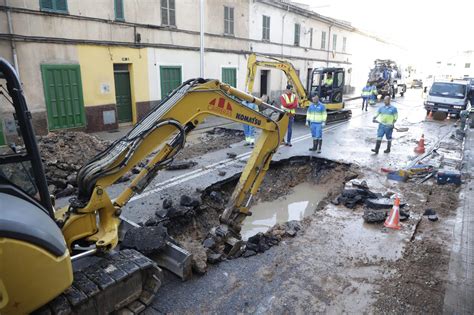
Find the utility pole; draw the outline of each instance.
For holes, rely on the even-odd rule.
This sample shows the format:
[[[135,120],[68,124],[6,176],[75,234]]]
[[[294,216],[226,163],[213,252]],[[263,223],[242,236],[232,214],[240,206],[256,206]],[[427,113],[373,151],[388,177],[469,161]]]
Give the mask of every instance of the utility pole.
[[[204,8],[204,1],[206,0],[200,0],[200,77],[204,79]]]

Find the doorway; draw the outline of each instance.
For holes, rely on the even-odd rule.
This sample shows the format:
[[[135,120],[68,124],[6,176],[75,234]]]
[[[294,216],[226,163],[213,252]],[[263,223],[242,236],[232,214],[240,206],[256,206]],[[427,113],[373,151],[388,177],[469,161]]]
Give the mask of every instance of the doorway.
[[[130,76],[128,66],[128,64],[114,64],[115,93],[118,119],[119,123],[132,122],[132,102],[130,82]]]
[[[269,74],[269,70],[261,70],[260,77],[260,97],[264,96],[262,95],[267,95],[268,97],[268,84]]]

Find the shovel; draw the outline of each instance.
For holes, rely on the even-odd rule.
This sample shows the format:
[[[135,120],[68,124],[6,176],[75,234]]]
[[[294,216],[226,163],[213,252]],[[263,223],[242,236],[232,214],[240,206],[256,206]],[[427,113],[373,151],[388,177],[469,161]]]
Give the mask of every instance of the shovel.
[[[393,129],[394,129],[398,132],[406,132],[410,129],[407,127],[402,127],[398,128],[394,126],[393,125]],[[376,123],[381,123],[378,120],[374,119],[373,122]]]

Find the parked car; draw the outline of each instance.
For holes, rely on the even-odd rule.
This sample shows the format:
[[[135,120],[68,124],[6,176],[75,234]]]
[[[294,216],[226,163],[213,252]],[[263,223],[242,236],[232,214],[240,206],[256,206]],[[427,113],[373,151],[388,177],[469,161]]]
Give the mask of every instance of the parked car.
[[[470,90],[470,86],[467,81],[453,82],[438,82],[433,83],[427,96],[424,106],[428,113],[430,112],[444,112],[448,115],[458,117],[461,110],[470,110],[471,107],[469,103]]]
[[[423,86],[423,81],[419,79],[413,79],[411,83],[411,88],[422,88]]]

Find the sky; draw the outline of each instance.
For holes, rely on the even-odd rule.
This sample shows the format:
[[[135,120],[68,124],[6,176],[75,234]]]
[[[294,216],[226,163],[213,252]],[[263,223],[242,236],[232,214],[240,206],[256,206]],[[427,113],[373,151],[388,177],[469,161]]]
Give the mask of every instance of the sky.
[[[396,43],[408,50],[413,59],[422,61],[433,60],[438,60],[456,55],[459,51],[474,50],[474,0],[451,0],[447,1],[433,0],[398,0],[394,1],[356,0],[292,0],[295,2],[307,4],[316,12],[320,14],[348,21],[355,27],[369,32]]]

